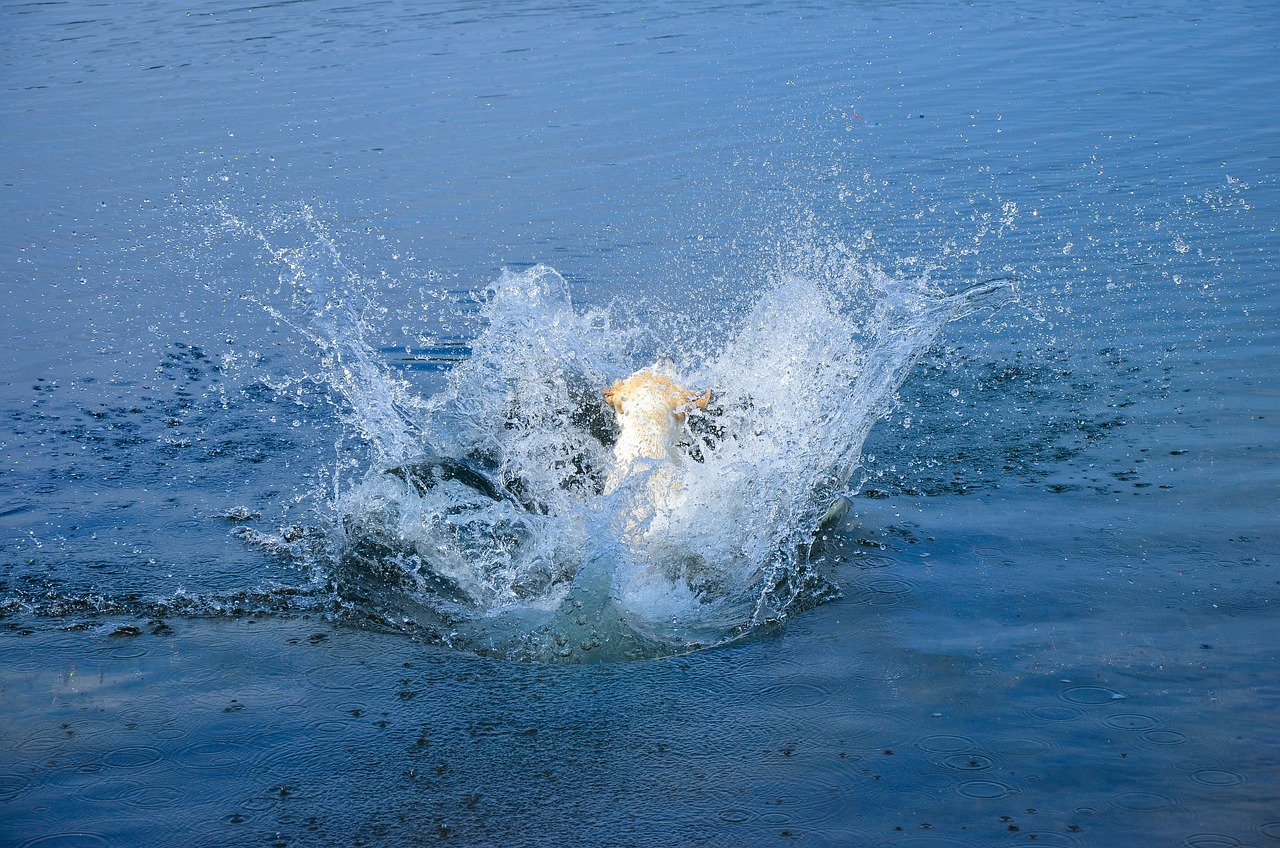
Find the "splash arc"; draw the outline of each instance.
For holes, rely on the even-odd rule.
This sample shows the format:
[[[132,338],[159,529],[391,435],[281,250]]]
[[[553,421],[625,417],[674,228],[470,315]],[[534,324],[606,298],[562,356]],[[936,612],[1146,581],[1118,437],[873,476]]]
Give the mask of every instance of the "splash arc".
[[[838,592],[811,556],[816,532],[848,510],[867,432],[891,407],[901,382],[949,321],[998,305],[1013,293],[1009,281],[990,281],[948,297],[923,280],[896,280],[872,268],[845,266],[839,275],[778,274],[733,331],[683,360],[662,362],[670,385],[711,387],[669,418],[678,429],[658,460],[637,453],[624,476],[611,471],[620,434],[608,392],[636,371],[645,335],[640,319],[574,306],[566,280],[548,265],[502,274],[484,304],[485,327],[439,393],[401,406],[402,431],[374,441],[401,446],[412,432],[412,448],[375,457],[362,481],[334,497],[333,511],[341,528],[340,583],[351,597],[460,649],[509,657],[551,660],[616,659],[677,653],[731,641],[772,626]],[[352,429],[368,433],[387,427],[386,404],[350,403],[348,415],[370,408],[382,418],[351,421]],[[361,384],[361,397],[379,391]]]

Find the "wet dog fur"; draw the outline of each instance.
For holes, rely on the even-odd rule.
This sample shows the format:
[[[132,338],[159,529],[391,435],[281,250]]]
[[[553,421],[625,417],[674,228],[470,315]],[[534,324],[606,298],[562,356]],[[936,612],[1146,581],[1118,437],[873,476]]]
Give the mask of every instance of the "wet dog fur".
[[[605,483],[605,494],[615,492],[628,475],[646,465],[663,465],[676,468],[683,464],[684,455],[680,447],[687,416],[693,410],[705,411],[711,400],[711,389],[699,394],[678,385],[660,365],[638,371],[602,390],[605,400],[614,410],[619,427],[619,435],[613,450],[613,461]],[[668,472],[651,477],[651,488],[661,487],[669,490],[676,484]],[[654,490],[654,496],[665,494]]]

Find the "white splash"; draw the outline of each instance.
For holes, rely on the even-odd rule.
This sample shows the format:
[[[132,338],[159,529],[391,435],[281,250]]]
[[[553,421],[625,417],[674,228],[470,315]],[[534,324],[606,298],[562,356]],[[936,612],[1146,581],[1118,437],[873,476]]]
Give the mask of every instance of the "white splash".
[[[797,247],[798,262],[773,274],[752,307],[713,338],[704,330],[656,341],[652,323],[616,304],[609,309],[575,309],[566,280],[547,265],[503,274],[487,294],[471,355],[451,369],[444,389],[425,398],[367,343],[383,314],[372,305],[374,284],[348,269],[323,227],[307,211],[283,224],[307,235],[301,248],[276,249],[272,236],[226,216],[224,226],[255,237],[282,270],[280,292],[292,293],[288,308],[263,305],[317,348],[322,372],[299,378],[325,384],[351,438],[338,443],[335,469],[365,468],[354,484],[334,476],[328,512],[333,548],[327,560],[340,596],[364,613],[470,651],[540,659],[621,658],[679,652],[729,641],[829,597],[836,591],[809,556],[820,524],[856,486],[863,444],[873,424],[890,409],[902,380],[947,322],[1002,301],[1011,289],[995,282],[947,297],[925,278],[894,278],[839,247]],[[684,417],[686,462],[639,469],[605,492],[617,427],[601,389],[653,362],[659,352],[672,358],[661,366],[681,385],[697,392],[712,389],[711,406]]]
[[[944,324],[998,298],[1007,289],[993,284],[947,298],[923,280],[897,281],[873,269],[846,263],[824,277],[782,273],[715,350],[691,350],[688,361],[668,364],[690,389],[712,388],[716,402],[706,416],[691,415],[685,439],[692,458],[678,467],[649,469],[680,494],[655,503],[644,472],[606,495],[601,483],[609,465],[613,424],[600,389],[643,365],[643,327],[607,311],[575,311],[566,281],[548,266],[503,274],[486,303],[487,328],[475,342],[472,357],[452,371],[447,389],[429,400],[404,428],[419,435],[422,459],[396,468],[378,467],[338,505],[351,539],[377,542],[374,558],[397,557],[423,607],[443,614],[443,638],[468,649],[529,656],[619,656],[679,651],[732,639],[821,599],[833,590],[806,557],[821,519],[834,500],[849,493],[869,429],[889,408],[901,381]]]

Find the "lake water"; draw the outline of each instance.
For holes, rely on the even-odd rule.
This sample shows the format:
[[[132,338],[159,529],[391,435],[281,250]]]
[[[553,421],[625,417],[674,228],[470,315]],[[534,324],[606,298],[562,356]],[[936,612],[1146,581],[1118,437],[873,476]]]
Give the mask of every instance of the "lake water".
[[[1009,845],[1280,846],[1280,190],[1280,17],[1273,3],[896,3],[618,4],[317,2],[188,4],[0,3],[0,395],[0,844],[20,846],[183,845]],[[600,389],[661,357],[681,383],[714,399],[686,421],[687,457],[667,503],[650,497],[674,472],[651,468],[604,492],[614,426]],[[844,496],[852,507],[836,524],[818,522]]]

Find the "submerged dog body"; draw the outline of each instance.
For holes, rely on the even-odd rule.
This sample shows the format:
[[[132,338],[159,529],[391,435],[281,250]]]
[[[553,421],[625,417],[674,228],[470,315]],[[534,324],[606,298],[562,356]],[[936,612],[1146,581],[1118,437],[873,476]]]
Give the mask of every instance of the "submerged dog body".
[[[613,453],[613,462],[605,483],[605,494],[615,492],[626,477],[644,464],[664,464],[669,468],[682,466],[683,456],[679,444],[687,414],[692,409],[706,409],[711,399],[711,390],[699,395],[680,386],[668,375],[654,368],[644,368],[604,389],[604,397],[616,414],[620,431]],[[655,469],[650,480],[650,490],[656,505],[666,502],[677,485],[668,470]]]
[[[653,515],[677,507],[683,498],[683,488],[677,471],[684,463],[689,445],[681,442],[690,435],[686,424],[690,411],[706,412],[712,400],[712,390],[708,389],[701,394],[686,389],[675,382],[663,361],[615,382],[603,391],[605,400],[616,412],[619,434],[613,450],[613,459],[604,486],[604,494],[616,492],[630,474],[647,472],[646,503],[637,505],[639,514]],[[853,505],[846,495],[837,495],[817,521],[818,530],[827,530],[839,525]]]

